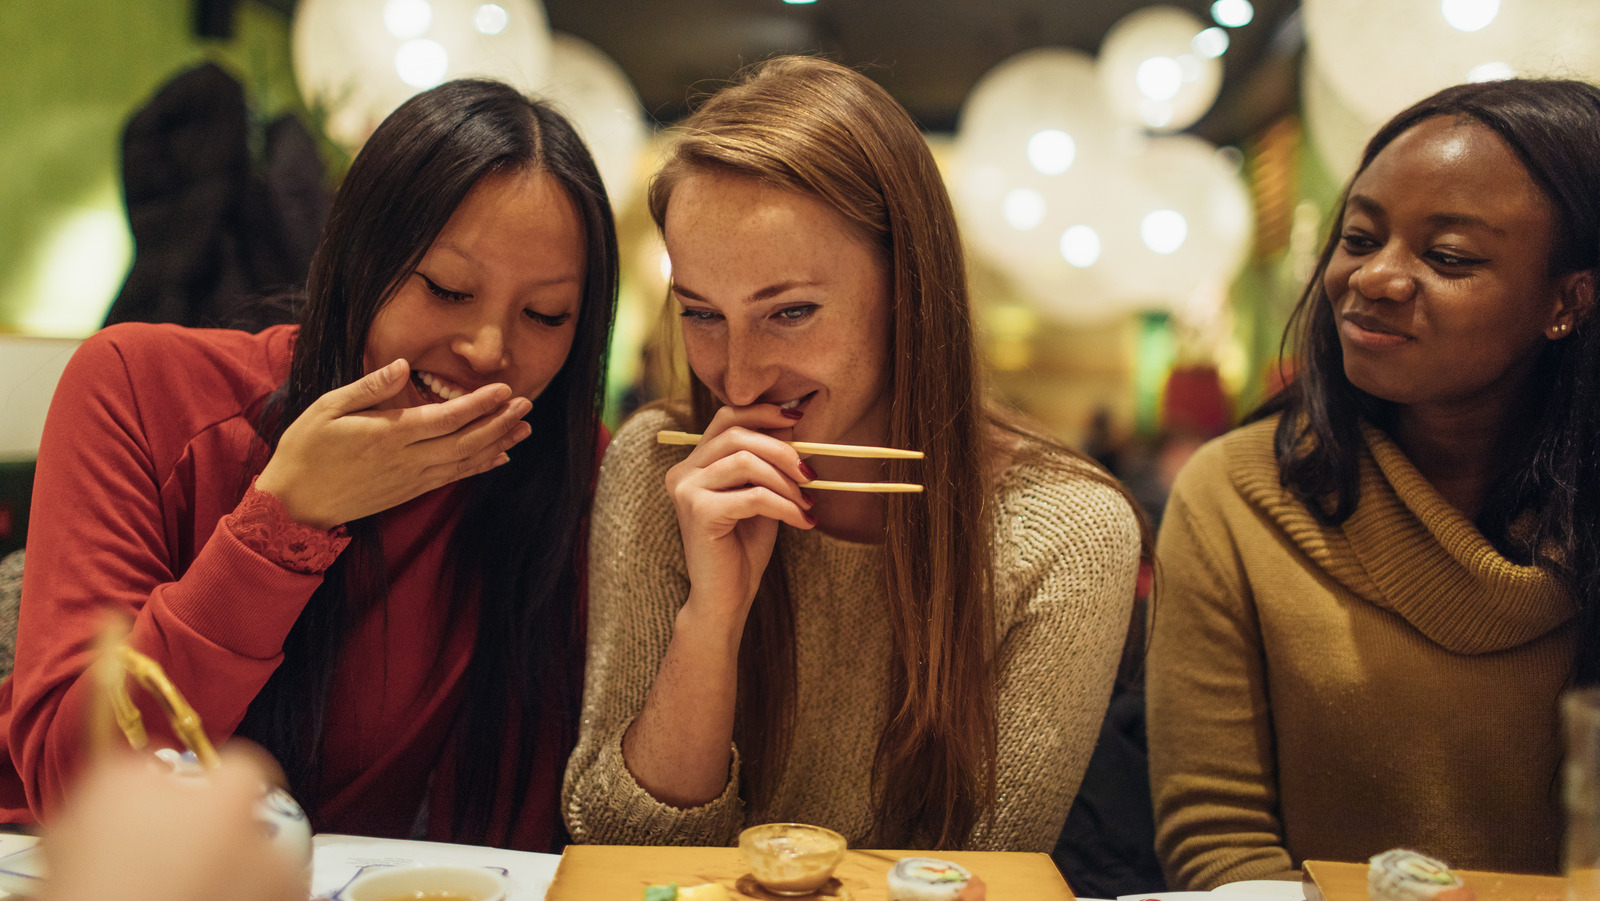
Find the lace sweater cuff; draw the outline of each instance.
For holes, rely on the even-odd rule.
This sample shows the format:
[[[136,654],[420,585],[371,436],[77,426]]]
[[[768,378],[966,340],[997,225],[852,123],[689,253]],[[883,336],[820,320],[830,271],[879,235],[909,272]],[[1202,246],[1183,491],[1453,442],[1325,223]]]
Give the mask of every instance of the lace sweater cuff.
[[[238,506],[228,517],[228,527],[244,545],[267,560],[295,573],[315,575],[325,572],[349,542],[348,530],[342,525],[326,531],[290,520],[282,503],[272,494],[255,488],[253,483]]]

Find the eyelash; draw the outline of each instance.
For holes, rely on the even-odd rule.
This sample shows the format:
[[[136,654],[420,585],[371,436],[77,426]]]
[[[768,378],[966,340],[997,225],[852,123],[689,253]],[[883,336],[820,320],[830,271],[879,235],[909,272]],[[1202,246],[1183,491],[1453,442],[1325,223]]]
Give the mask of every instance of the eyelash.
[[[1427,256],[1442,267],[1454,269],[1471,267],[1487,263],[1487,259],[1470,257],[1448,252],[1435,250],[1429,252]],[[1376,247],[1377,242],[1360,234],[1346,233],[1341,236],[1341,243],[1349,253],[1359,254],[1369,252]]]
[[[463,303],[471,298],[470,294],[446,289],[418,271],[417,276],[422,279],[430,293],[447,303],[456,304]],[[571,317],[570,313],[555,315],[542,314],[534,310],[525,310],[524,315],[533,321],[552,328],[564,325]]]
[[[1349,252],[1360,253],[1373,249],[1375,242],[1363,235],[1348,232],[1341,235],[1340,242]]]
[[[417,276],[422,279],[430,293],[448,303],[461,303],[470,298],[470,294],[450,290],[444,288],[420,272],[416,272]]]
[[[1464,268],[1479,265],[1487,261],[1485,259],[1465,257],[1457,254],[1440,251],[1435,251],[1430,254],[1439,264],[1448,268]]]
[[[809,318],[819,308],[814,304],[805,304],[786,308],[775,313],[774,317],[788,322],[797,323]]]
[[[815,304],[807,304],[782,309],[772,314],[773,318],[778,319],[786,323],[796,323],[801,322],[810,317],[819,307]],[[721,318],[721,314],[714,311],[685,308],[680,311],[679,316],[690,323],[702,324],[714,322]]]
[[[531,319],[539,323],[549,327],[558,327],[566,323],[571,317],[571,313],[565,313],[557,315],[551,315],[543,314],[533,310],[526,310],[525,315]]]

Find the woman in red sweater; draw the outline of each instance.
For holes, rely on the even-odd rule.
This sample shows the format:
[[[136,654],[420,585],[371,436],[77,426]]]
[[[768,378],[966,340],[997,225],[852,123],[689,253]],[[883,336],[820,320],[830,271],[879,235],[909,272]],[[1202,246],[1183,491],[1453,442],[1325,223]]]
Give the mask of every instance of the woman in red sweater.
[[[493,843],[543,851],[558,841],[557,784],[573,734],[579,675],[580,538],[596,461],[606,439],[598,418],[617,276],[616,238],[607,198],[590,156],[569,124],[547,107],[493,81],[454,81],[412,98],[377,128],[343,182],[310,274],[298,324],[251,333],[138,324],[113,326],[87,340],[67,368],[52,404],[36,473],[15,675],[0,687],[0,730],[11,766],[0,763],[0,816],[16,823],[48,816],[83,763],[94,640],[111,614],[130,621],[129,644],[159,661],[198,711],[213,741],[243,734],[273,752],[319,831]],[[177,744],[154,709],[145,710],[155,743]]]

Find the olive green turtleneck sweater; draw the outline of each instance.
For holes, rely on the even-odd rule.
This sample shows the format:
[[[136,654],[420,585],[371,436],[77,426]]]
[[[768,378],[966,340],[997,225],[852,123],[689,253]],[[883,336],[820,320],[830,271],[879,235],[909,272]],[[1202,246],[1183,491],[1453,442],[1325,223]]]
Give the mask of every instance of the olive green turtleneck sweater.
[[[1460,867],[1525,872],[1555,872],[1562,830],[1558,773],[1561,751],[1556,700],[1575,654],[1572,601],[1551,573],[1509,563],[1430,485],[1382,432],[1367,428],[1358,510],[1340,527],[1323,527],[1279,485],[1271,420],[1240,429],[1203,447],[1179,475],[1158,542],[1159,585],[1148,673],[1149,741],[1159,852],[1173,888],[1207,888],[1244,878],[1291,878],[1305,859],[1360,861],[1395,846],[1411,847]]]

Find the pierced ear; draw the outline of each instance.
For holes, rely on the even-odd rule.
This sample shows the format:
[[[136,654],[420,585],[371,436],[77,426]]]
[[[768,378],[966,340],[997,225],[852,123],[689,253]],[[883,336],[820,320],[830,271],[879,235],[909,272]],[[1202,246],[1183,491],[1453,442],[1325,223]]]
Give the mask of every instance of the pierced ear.
[[[1595,270],[1581,270],[1562,277],[1558,283],[1556,304],[1552,312],[1552,318],[1546,329],[1547,335],[1553,339],[1566,337],[1590,316],[1596,300],[1596,289],[1597,279]]]

